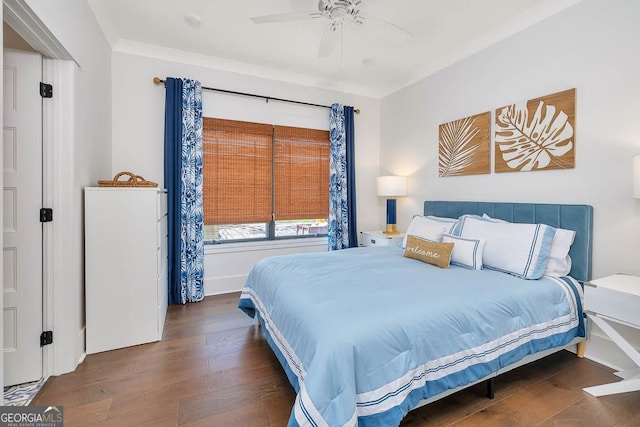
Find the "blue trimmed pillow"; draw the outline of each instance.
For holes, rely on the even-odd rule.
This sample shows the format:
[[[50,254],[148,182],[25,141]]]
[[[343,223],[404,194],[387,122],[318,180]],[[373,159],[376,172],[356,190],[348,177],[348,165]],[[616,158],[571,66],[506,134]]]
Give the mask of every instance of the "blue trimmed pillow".
[[[460,236],[460,232],[462,224],[462,223],[461,219],[466,218],[471,218],[476,219],[482,221],[492,222],[496,222],[498,220],[495,220],[490,217],[486,216],[482,216],[470,214],[465,214],[458,218],[457,222],[455,223],[450,232],[450,234],[454,235],[455,236]]]
[[[576,231],[567,229],[557,228],[550,249],[548,262],[545,269],[544,276],[567,276],[571,270],[572,262],[569,252],[575,237]],[[485,213],[482,217],[494,222],[509,222],[491,217]]]
[[[484,249],[486,243],[486,239],[473,239],[450,235],[452,234],[444,234],[442,241],[449,243],[454,243],[454,246],[451,258],[451,264],[459,265],[460,266],[471,269],[481,270],[483,266],[482,258]]]
[[[508,273],[524,279],[539,279],[544,273],[549,257],[552,242],[555,235],[555,228],[544,224],[527,224],[503,222],[493,222],[475,215],[464,215],[459,218],[459,222],[454,234],[458,236],[473,239],[486,239],[482,260],[484,267]]]

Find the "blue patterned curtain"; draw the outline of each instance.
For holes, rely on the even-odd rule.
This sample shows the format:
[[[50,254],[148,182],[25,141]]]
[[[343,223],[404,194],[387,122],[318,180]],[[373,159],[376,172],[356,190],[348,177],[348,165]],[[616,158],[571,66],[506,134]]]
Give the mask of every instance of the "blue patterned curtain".
[[[202,168],[203,164],[202,147],[202,91],[200,82],[193,80],[166,78],[165,123],[165,187],[168,191],[169,272],[169,304],[182,304],[199,301],[204,298],[203,275],[204,269],[203,208]]]
[[[354,126],[354,112],[353,107],[344,106],[340,104],[332,104],[330,119],[330,201],[328,234],[329,250],[337,250],[357,246],[356,204],[355,183],[355,162],[354,147],[355,143]]]
[[[347,193],[348,215],[348,225],[349,247],[358,247],[358,238],[356,218],[356,191],[355,168],[355,147],[354,114],[354,108],[350,106],[344,106],[345,127],[347,166]]]

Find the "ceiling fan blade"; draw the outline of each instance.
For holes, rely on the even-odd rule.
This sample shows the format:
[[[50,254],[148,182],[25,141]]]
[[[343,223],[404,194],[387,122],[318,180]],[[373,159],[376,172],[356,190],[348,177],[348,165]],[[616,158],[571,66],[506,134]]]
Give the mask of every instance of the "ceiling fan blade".
[[[404,42],[411,38],[413,34],[407,30],[394,24],[384,20],[377,18],[367,16],[365,23],[365,25],[373,25],[379,27],[380,30],[386,32],[399,42]]]
[[[292,21],[301,20],[312,18],[317,18],[318,12],[313,11],[311,12],[303,12],[285,13],[253,17],[250,18],[253,22],[257,24],[272,23]]]
[[[326,57],[330,56],[338,41],[340,36],[339,30],[341,30],[338,26],[337,28],[329,24],[325,28],[320,44],[318,52],[318,57]]]

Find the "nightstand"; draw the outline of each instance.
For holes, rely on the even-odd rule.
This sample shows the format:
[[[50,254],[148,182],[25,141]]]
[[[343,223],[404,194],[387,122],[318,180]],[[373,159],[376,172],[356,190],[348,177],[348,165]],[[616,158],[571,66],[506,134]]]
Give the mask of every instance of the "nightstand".
[[[360,246],[396,246],[400,244],[404,238],[405,233],[393,234],[386,234],[381,231],[369,231],[365,232],[361,232]]]
[[[587,282],[584,288],[584,309],[590,319],[620,347],[639,368],[614,373],[623,381],[584,388],[583,390],[595,396],[600,396],[640,390],[640,353],[609,324],[618,323],[640,330],[640,277],[619,274]]]

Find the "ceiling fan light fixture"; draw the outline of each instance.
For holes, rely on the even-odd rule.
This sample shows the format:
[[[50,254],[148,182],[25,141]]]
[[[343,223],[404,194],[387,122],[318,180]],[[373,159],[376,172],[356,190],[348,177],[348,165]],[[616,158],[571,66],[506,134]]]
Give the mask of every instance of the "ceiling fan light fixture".
[[[361,26],[369,20],[360,14],[360,6],[363,0],[318,0],[318,4],[317,11],[282,13],[271,15],[252,17],[251,19],[254,23],[259,24],[293,21],[308,19],[324,18],[328,21],[321,39],[317,57],[328,57],[339,42],[342,59],[344,39],[343,31],[345,27],[350,25]],[[393,24],[383,20],[372,18],[370,22],[380,22],[393,31],[409,37],[412,35],[409,32]]]
[[[193,28],[197,28],[201,26],[202,21],[200,16],[194,13],[191,13],[184,15],[184,19],[189,26]]]
[[[347,11],[344,9],[340,7],[336,7],[329,12],[329,16],[331,20],[335,22],[339,21],[341,22],[345,22],[349,15]]]

